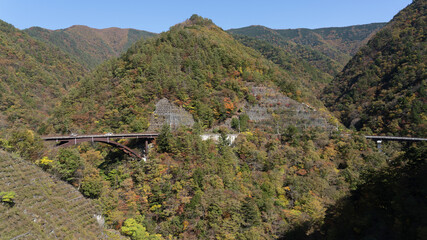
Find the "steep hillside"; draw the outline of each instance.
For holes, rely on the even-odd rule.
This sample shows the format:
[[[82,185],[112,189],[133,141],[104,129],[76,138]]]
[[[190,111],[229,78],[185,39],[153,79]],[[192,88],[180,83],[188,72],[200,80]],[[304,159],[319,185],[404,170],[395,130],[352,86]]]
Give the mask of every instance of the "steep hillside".
[[[233,34],[251,37],[268,42],[278,47],[282,48],[287,52],[295,56],[294,58],[303,60],[308,62],[320,70],[332,76],[339,72],[352,56],[362,45],[366,43],[370,36],[384,26],[384,23],[377,23],[373,24],[336,28],[306,29],[289,29],[275,30],[262,26],[251,26],[238,29],[231,29],[227,31]]]
[[[310,47],[328,56],[341,64],[345,65],[350,59],[359,49],[362,46],[368,41],[370,37],[383,27],[384,27],[386,23],[371,23],[373,24],[360,25],[345,27],[338,27],[314,29],[291,29],[277,30],[277,33],[286,40],[287,40]]]
[[[383,133],[401,135],[426,136],[427,108],[427,99],[426,90],[427,78],[426,65],[427,61],[426,42],[426,1],[415,1],[400,12],[355,55],[342,71],[325,91],[327,104],[342,120],[348,126],[355,126],[358,130],[366,126],[376,133]]]
[[[32,127],[35,128],[47,118],[47,114],[53,107],[57,103],[57,99],[63,96],[67,91],[68,87],[77,82],[87,71],[83,66],[71,59],[64,53],[57,48],[34,39],[25,33],[0,20],[0,111],[5,118],[16,125],[23,124],[28,124]]]
[[[254,103],[258,101],[251,92],[249,84],[278,86],[285,95],[300,101],[305,101],[314,106],[321,106],[312,93],[303,86],[300,79],[262,57],[258,52],[244,46],[209,20],[194,16],[187,21],[172,27],[169,31],[146,41],[140,41],[118,59],[111,60],[98,68],[93,75],[82,81],[58,107],[53,122],[56,126],[57,131],[68,132],[73,129],[80,131],[89,130],[94,131],[140,131],[148,128],[148,120],[157,99],[166,98],[193,114],[195,121],[208,128],[238,113],[246,102]]]
[[[54,178],[37,167],[19,158],[0,150],[0,192],[14,192],[15,196],[10,203],[6,202],[0,202],[0,219],[2,219],[2,224],[0,224],[0,239],[108,239],[103,232],[103,228],[98,222],[96,216],[101,212],[91,202],[85,198],[75,189],[72,186]]]
[[[61,177],[75,185],[81,184],[82,193],[100,203],[107,224],[121,230],[124,235],[132,235],[131,229],[141,229],[134,237],[151,235],[152,238],[201,239],[274,239],[286,232],[301,226],[308,226],[306,232],[312,232],[322,224],[327,206],[346,194],[358,184],[363,173],[380,169],[387,164],[388,157],[377,151],[374,142],[366,140],[363,136],[344,134],[325,127],[327,123],[319,102],[292,71],[284,69],[262,57],[260,53],[243,45],[207,19],[194,15],[190,19],[151,39],[137,42],[124,54],[101,65],[66,96],[57,108],[51,122],[57,132],[108,132],[145,131],[149,127],[149,119],[156,118],[182,119],[195,125],[170,130],[171,124],[163,125],[155,142],[149,150],[145,161],[125,156],[118,150],[98,144],[82,144],[77,148],[66,150],[51,158],[53,162],[50,171],[62,173]],[[221,136],[218,141],[202,140],[200,132],[214,128]],[[228,123],[237,131],[241,132],[232,145],[226,138],[226,133],[234,130],[224,127]],[[120,142],[138,148],[142,142],[121,140]],[[9,146],[17,142],[13,138],[8,141]]]
[[[266,41],[251,37],[240,35],[233,35],[235,39],[242,43],[244,45],[258,51],[266,58],[277,64],[283,69],[301,82],[309,89],[319,97],[325,85],[327,85],[333,78],[333,69],[331,66],[334,62],[329,61],[330,65],[322,67],[322,60],[326,60],[326,58],[320,58],[317,60],[313,60],[321,55],[311,51],[314,55],[310,57],[304,54],[304,58],[298,55],[307,49],[294,44],[287,44],[287,49],[283,45],[280,47]]]
[[[91,68],[93,68],[109,58],[118,56],[125,51],[135,42],[142,38],[147,38],[155,36],[156,34],[146,31],[131,29],[110,28],[102,29],[96,29],[85,26],[76,25],[69,28],[57,30],[49,30],[38,27],[34,27],[24,30],[26,32],[31,36],[37,39],[54,45],[73,56],[80,62]]]

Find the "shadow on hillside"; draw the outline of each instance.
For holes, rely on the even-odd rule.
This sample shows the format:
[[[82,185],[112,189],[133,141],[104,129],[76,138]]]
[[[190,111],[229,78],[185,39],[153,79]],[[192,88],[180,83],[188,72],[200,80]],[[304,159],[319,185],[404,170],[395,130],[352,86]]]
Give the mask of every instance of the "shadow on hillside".
[[[426,162],[427,150],[426,144],[420,142],[417,147],[410,147],[405,154],[401,157],[388,168],[380,172],[374,172],[367,175],[365,183],[360,185],[357,190],[353,191],[350,196],[341,199],[327,210],[324,224],[320,230],[308,235],[306,233],[310,227],[309,225],[298,226],[291,231],[284,234],[280,239],[307,239],[311,240],[324,239],[385,239],[389,240],[398,239],[425,239],[427,235],[427,176],[427,166]]]

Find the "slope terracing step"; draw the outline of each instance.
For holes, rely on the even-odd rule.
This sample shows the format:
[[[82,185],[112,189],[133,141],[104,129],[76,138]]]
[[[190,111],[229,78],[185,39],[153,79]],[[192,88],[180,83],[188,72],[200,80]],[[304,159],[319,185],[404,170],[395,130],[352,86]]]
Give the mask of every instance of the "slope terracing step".
[[[19,158],[0,150],[0,191],[14,191],[16,194],[13,205],[5,203],[0,204],[0,217],[1,221],[0,228],[0,239],[108,239],[104,231],[103,227],[99,225],[94,215],[101,213],[90,200],[85,198],[75,189],[70,185],[55,178],[40,169],[36,166]]]

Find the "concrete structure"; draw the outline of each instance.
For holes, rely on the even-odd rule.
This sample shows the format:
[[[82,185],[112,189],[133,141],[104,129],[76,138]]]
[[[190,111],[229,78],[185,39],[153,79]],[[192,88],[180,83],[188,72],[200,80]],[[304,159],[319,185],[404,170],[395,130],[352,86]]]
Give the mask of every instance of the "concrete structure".
[[[205,141],[210,139],[214,141],[219,141],[220,137],[220,134],[202,134],[200,135],[202,139],[203,140]],[[227,134],[227,140],[231,141],[230,142],[230,144],[233,144],[239,134]]]

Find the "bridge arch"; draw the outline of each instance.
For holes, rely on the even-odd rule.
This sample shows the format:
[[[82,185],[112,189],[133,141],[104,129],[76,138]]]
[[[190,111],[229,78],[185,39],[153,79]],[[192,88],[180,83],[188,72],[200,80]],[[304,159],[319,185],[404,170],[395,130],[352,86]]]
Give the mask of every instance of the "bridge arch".
[[[130,148],[124,145],[117,142],[113,141],[108,138],[99,138],[89,139],[83,138],[81,139],[75,138],[73,139],[60,141],[57,145],[58,146],[67,147],[71,146],[76,145],[83,142],[98,142],[107,144],[120,149],[129,156],[139,158],[137,159],[142,159],[142,156]]]

